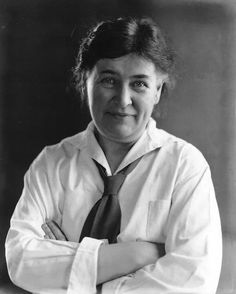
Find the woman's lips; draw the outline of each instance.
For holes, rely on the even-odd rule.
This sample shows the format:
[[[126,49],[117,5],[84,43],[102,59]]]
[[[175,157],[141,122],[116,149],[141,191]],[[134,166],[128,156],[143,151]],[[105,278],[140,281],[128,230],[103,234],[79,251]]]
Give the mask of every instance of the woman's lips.
[[[134,117],[135,116],[130,114],[124,113],[109,113],[112,119],[119,121],[125,121],[129,119]]]
[[[127,117],[134,116],[134,114],[128,113],[114,112],[108,112],[108,114],[109,114],[116,117]]]

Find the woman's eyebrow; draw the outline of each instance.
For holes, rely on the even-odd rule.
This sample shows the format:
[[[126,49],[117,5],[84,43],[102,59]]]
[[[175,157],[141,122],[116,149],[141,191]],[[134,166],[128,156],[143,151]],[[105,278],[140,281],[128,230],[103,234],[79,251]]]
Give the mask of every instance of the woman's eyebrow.
[[[142,79],[144,78],[147,79],[151,76],[144,74],[134,74],[136,75],[132,75],[131,78],[135,78]],[[110,74],[117,75],[119,74],[115,71],[110,69],[105,69],[107,70],[103,70],[99,73],[102,74]]]
[[[143,74],[138,74],[130,76],[133,78],[136,78],[141,79],[146,78],[146,79],[150,77],[149,75]]]
[[[103,70],[99,73],[102,74],[113,74],[113,75],[118,73],[113,70],[107,69],[105,70]]]

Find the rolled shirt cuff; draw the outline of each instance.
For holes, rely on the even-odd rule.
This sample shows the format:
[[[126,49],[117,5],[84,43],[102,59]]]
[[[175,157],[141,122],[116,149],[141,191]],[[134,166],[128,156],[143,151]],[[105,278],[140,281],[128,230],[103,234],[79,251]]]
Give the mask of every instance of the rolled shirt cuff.
[[[67,294],[94,294],[97,292],[96,287],[97,280],[98,254],[99,249],[102,244],[106,244],[108,240],[100,240],[88,237],[85,237],[79,245],[73,262],[69,279],[69,283],[68,287]]]

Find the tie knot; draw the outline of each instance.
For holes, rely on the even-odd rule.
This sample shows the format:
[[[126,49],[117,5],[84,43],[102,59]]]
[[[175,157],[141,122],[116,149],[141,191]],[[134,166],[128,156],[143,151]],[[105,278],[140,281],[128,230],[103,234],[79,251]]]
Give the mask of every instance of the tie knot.
[[[135,168],[139,161],[140,161],[141,157],[140,157],[133,162],[127,166],[117,174],[116,175],[108,176],[107,175],[105,168],[101,165],[95,160],[94,161],[99,171],[104,183],[104,191],[103,196],[112,195],[117,195],[127,175]]]
[[[121,173],[114,175],[110,176],[106,176],[104,179],[104,192],[103,196],[108,195],[117,195],[121,186],[123,183],[125,179],[126,175],[122,173]]]

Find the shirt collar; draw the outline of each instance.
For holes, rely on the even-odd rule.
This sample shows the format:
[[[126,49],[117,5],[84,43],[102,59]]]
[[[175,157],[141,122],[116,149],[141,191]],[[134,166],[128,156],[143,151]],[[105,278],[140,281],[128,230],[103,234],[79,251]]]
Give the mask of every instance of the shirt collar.
[[[129,151],[115,172],[116,173],[123,169],[125,167],[132,162],[146,154],[154,150],[162,147],[165,143],[169,137],[165,131],[161,130],[156,127],[156,123],[154,119],[150,118],[144,133]],[[89,156],[94,159],[105,168],[110,174],[110,168],[104,153],[97,140],[94,133],[95,129],[95,124],[91,121],[88,125],[86,130],[83,132],[82,140],[74,140],[74,144],[80,149],[85,149]]]

